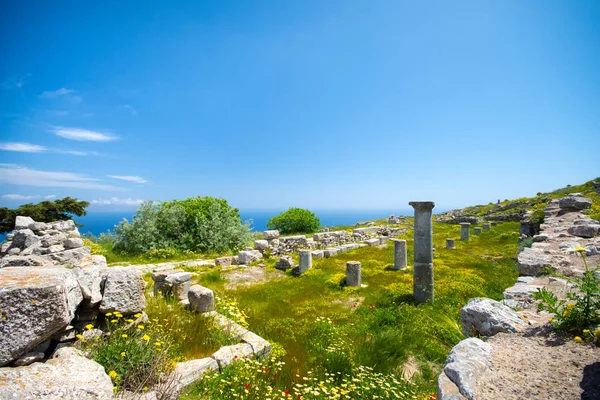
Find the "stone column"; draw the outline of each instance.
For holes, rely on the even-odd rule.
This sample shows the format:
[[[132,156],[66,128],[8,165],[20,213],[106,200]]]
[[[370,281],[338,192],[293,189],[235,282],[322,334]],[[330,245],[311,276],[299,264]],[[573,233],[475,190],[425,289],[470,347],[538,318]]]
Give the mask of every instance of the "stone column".
[[[478,235],[481,234],[482,230],[482,228],[480,227],[475,227],[474,230],[474,234]]]
[[[461,240],[466,241],[468,241],[470,236],[470,223],[460,223],[461,228],[461,232],[460,236]]]
[[[406,242],[405,240],[393,239],[394,243],[394,263],[393,270],[401,270],[406,269],[407,265],[407,253]]]
[[[414,297],[417,302],[428,302],[433,303],[434,299],[434,284],[433,261],[432,232],[432,210],[435,205],[433,201],[426,201],[422,202],[408,202],[415,209],[414,224],[414,284],[413,293]]]
[[[454,249],[455,247],[455,243],[454,239],[446,239],[446,249]]]
[[[361,286],[361,263],[356,261],[349,261],[346,265],[346,286]]]
[[[497,226],[497,222],[491,222],[491,226],[493,227]]]
[[[301,274],[305,272],[312,267],[312,251],[310,250],[300,250],[299,253],[299,266],[297,272],[299,274]]]
[[[490,231],[490,223],[484,223],[482,224],[483,230],[488,231]]]

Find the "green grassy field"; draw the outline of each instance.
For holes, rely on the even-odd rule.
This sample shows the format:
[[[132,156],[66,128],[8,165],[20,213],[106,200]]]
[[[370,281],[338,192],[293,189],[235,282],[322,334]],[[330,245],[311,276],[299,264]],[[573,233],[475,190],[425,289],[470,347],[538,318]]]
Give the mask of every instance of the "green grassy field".
[[[445,238],[458,238],[460,226],[435,223],[434,230],[435,303],[431,305],[415,304],[412,298],[412,267],[402,272],[388,269],[393,263],[393,242],[381,247],[365,247],[330,258],[313,260],[313,268],[299,278],[289,274],[283,278],[250,286],[227,290],[219,271],[214,270],[201,276],[200,283],[216,291],[219,296],[233,300],[246,315],[251,330],[270,341],[281,345],[285,351],[279,373],[268,386],[290,391],[308,376],[326,377],[328,373],[340,376],[355,374],[359,366],[371,367],[376,372],[399,378],[409,378],[416,393],[425,397],[435,391],[436,378],[450,349],[463,338],[460,331],[459,310],[470,298],[480,296],[501,299],[503,290],[514,283],[518,274],[516,266],[518,223],[506,223],[478,236],[472,234],[470,242],[456,241],[456,250],[444,249]],[[352,288],[339,286],[345,275],[345,263],[350,260],[362,262],[362,279],[367,288]],[[223,375],[189,390],[189,398],[196,398],[202,391],[202,385],[211,385]],[[409,257],[412,261],[413,239],[411,231],[406,235]],[[266,260],[267,268],[273,268],[275,260]],[[257,399],[267,395],[261,392],[249,397]]]

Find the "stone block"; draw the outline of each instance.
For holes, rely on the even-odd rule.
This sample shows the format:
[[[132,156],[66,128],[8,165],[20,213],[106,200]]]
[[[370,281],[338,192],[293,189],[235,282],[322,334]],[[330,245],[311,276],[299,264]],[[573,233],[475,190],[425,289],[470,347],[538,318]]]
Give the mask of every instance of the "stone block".
[[[265,240],[269,240],[276,239],[280,237],[280,232],[277,230],[268,230],[263,232],[263,237]]]
[[[188,298],[191,309],[201,313],[212,311],[214,310],[214,295],[213,291],[200,285],[194,285],[189,288],[188,294]]]
[[[17,216],[15,220],[15,230],[22,230],[29,229],[29,225],[35,223],[35,222],[32,218],[24,216]]]
[[[468,337],[474,336],[475,333],[484,336],[492,336],[500,332],[520,332],[526,323],[517,315],[515,311],[497,301],[486,298],[472,298],[460,311],[460,316],[463,334]]]
[[[346,286],[356,286],[360,287],[362,283],[361,278],[361,263],[356,261],[349,261],[346,265]]]
[[[251,357],[253,354],[253,350],[252,346],[246,343],[239,344],[227,346],[223,346],[211,356],[218,364],[221,370],[232,362],[239,359]]]
[[[205,372],[211,370],[218,370],[219,366],[216,360],[208,356],[207,358],[195,359],[183,362],[178,362],[173,373],[174,380],[177,382],[178,389],[180,390],[188,386],[197,381],[201,380]]]
[[[117,311],[124,314],[131,314],[138,313],[144,310],[146,303],[144,293],[145,283],[139,270],[134,267],[110,267],[107,272],[102,301],[99,307],[100,312],[104,313]]]
[[[266,240],[255,240],[254,243],[254,249],[257,250],[266,250],[269,246],[269,242]]]
[[[258,261],[262,259],[263,257],[261,252],[257,250],[246,250],[248,251],[243,251],[239,252],[238,257],[238,263],[241,264],[247,265]]]

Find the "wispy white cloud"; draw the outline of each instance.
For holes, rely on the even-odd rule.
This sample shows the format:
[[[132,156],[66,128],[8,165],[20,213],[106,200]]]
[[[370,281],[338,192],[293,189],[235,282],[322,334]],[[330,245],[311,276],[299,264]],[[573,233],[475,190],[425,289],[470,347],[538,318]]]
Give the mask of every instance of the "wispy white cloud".
[[[0,150],[13,151],[20,152],[37,153],[44,152],[48,150],[46,147],[38,145],[20,142],[5,142],[0,144]]]
[[[28,78],[32,76],[32,73],[28,73],[24,75],[19,77],[12,77],[7,79],[1,83],[0,82],[0,87],[6,89],[18,88],[22,88]]]
[[[40,199],[53,199],[57,197],[54,195],[48,195],[44,196],[40,195],[29,195],[11,194],[7,194],[2,196],[2,198],[13,200],[19,200]]]
[[[137,116],[137,110],[132,106],[128,104],[124,104],[126,105],[122,105],[121,108],[128,110],[129,110],[132,116]]]
[[[0,164],[0,183],[16,185],[44,187],[67,187],[87,189],[94,189],[112,191],[118,191],[122,190],[121,188],[101,183],[98,179],[88,177],[82,174],[66,172],[44,171],[32,169],[23,166],[12,164]]]
[[[49,130],[54,133],[58,136],[73,140],[80,141],[88,141],[105,142],[109,141],[118,140],[119,137],[103,132],[95,131],[84,129],[77,128],[59,127],[53,127]]]
[[[135,176],[130,176],[112,175],[108,175],[108,177],[121,180],[134,182],[139,183],[146,183],[149,181],[141,177]]]
[[[128,198],[122,199],[117,197],[113,197],[109,199],[101,199],[93,200],[92,199],[91,204],[103,205],[137,205],[141,204],[144,200],[140,199],[136,199]]]
[[[45,91],[39,95],[40,98],[49,99],[57,98],[58,97],[68,95],[75,92],[73,90],[64,88],[61,88],[54,91]]]
[[[6,142],[4,143],[0,143],[0,150],[34,153],[50,152],[52,153],[69,154],[79,156],[100,156],[104,154],[93,151],[88,151],[68,150],[48,148],[44,146],[26,143],[16,142]]]

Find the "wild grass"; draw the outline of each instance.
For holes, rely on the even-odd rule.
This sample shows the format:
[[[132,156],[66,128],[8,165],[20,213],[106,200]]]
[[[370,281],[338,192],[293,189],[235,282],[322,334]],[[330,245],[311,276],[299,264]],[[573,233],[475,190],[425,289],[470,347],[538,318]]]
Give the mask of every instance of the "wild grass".
[[[484,296],[501,300],[503,290],[514,283],[517,276],[516,260],[518,232],[518,223],[505,223],[471,238],[469,242],[456,241],[456,250],[444,249],[445,238],[459,238],[460,226],[435,223],[434,232],[435,303],[431,305],[415,304],[412,298],[412,267],[400,272],[388,269],[393,263],[393,246],[391,242],[382,248],[366,247],[325,259],[313,259],[313,268],[300,277],[288,276],[283,279],[229,291],[219,283],[213,287],[219,294],[235,300],[246,315],[251,330],[261,336],[282,346],[285,350],[280,370],[271,385],[280,391],[291,390],[309,374],[325,379],[332,373],[340,379],[357,374],[360,366],[373,368],[373,372],[400,378],[410,368],[414,390],[421,394],[429,394],[434,391],[437,376],[450,349],[462,339],[459,324],[459,310],[471,297]],[[361,261],[364,288],[351,288],[338,285],[345,275],[345,263],[350,260]],[[413,237],[410,231],[406,236],[408,251],[408,259],[412,260]],[[268,268],[272,268],[276,260],[271,259],[264,261]],[[211,287],[207,278],[201,278],[206,286]]]

